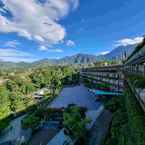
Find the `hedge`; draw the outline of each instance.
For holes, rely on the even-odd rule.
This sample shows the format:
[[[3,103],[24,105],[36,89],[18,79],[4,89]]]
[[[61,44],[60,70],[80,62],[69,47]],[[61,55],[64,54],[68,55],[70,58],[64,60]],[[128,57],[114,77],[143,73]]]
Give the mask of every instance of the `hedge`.
[[[132,138],[135,144],[138,145],[145,145],[145,115],[141,108],[140,108],[139,104],[136,99],[134,95],[132,93],[130,89],[126,89],[125,95],[126,97],[125,96],[126,107],[125,105],[127,112],[128,122],[130,126],[131,134],[133,138]]]
[[[104,144],[105,145],[145,145],[145,115],[135,97],[132,93],[128,86],[126,86],[124,95],[120,97],[112,99],[109,100],[107,105],[104,106],[110,106],[106,108],[109,109],[112,111],[112,107],[116,109],[113,109],[113,113],[112,124],[111,122],[109,133]],[[116,104],[120,103],[117,109]],[[119,98],[119,100],[117,99]],[[116,102],[118,103],[115,103]]]

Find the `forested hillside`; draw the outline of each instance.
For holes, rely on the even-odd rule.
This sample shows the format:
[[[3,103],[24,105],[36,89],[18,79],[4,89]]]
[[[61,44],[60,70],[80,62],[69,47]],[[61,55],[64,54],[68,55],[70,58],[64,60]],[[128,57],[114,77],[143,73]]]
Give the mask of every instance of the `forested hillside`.
[[[54,91],[59,89],[67,82],[68,84],[68,77],[73,77],[73,76],[77,71],[71,66],[63,66],[65,67],[59,66],[48,66],[46,67],[37,69],[27,70],[23,71],[19,70],[15,72],[2,73],[0,77],[2,81],[3,79],[3,83],[1,83],[0,88],[0,130],[6,126],[7,126],[8,120],[2,120],[6,118],[11,114],[13,114],[24,110],[28,108],[28,107],[37,103],[32,96],[34,92],[44,87],[50,88],[53,84],[54,90]]]

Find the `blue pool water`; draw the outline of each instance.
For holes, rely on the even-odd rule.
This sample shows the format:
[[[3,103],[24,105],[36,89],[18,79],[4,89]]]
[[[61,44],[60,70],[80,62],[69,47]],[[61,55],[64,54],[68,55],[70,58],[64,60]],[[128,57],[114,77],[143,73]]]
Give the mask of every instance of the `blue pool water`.
[[[109,92],[101,90],[89,90],[94,93],[96,94],[94,95],[122,95],[122,93],[116,92]]]

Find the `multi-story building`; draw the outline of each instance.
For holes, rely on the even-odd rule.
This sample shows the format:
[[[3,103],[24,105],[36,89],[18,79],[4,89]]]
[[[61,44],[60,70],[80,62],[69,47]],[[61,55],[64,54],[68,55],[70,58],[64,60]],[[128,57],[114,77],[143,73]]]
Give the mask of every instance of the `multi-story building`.
[[[111,90],[113,91],[122,92],[123,88],[123,75],[121,71],[121,67],[122,68],[120,65],[117,65],[113,66],[109,66],[89,68],[82,69],[80,72],[81,79],[88,79],[93,81],[94,83],[99,84],[103,83],[108,84],[109,84]]]

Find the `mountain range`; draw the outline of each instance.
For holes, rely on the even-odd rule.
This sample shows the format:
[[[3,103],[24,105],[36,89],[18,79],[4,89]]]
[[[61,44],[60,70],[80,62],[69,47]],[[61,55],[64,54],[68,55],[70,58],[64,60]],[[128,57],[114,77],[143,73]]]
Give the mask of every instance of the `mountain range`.
[[[120,46],[119,46],[115,48],[111,51],[108,53],[104,55],[101,55],[97,56],[98,61],[99,60],[101,59],[110,60],[118,60],[123,59],[121,58],[125,55],[127,57],[131,54],[137,45],[138,44],[134,44],[134,45]]]
[[[60,59],[44,59],[37,61],[36,61],[32,63],[21,62],[17,63],[9,62],[0,61],[0,69],[18,68],[39,67],[39,66],[52,65],[61,64],[59,65],[76,64],[88,64],[93,63],[97,61],[106,60],[121,60],[123,55],[129,56],[132,52],[136,46],[137,45],[129,45],[125,46],[119,46],[115,48],[111,51],[108,53],[104,55],[100,55],[96,56],[97,55],[81,54],[77,54],[72,56],[68,56]]]

